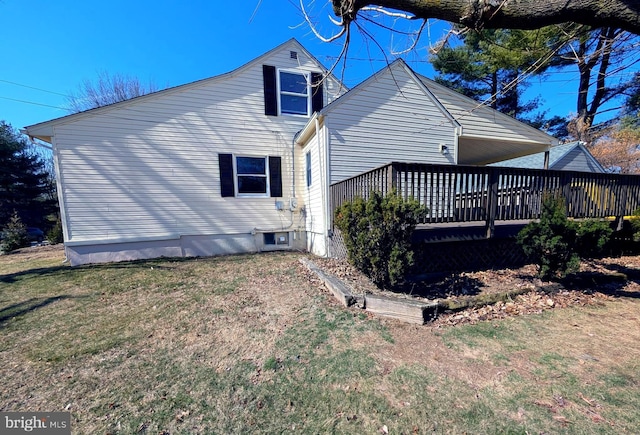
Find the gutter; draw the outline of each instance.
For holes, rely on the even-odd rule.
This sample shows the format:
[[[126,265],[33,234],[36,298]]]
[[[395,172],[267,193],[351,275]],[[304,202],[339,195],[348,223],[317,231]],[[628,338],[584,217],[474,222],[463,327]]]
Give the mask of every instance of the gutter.
[[[48,140],[43,139],[43,137],[34,136],[30,134],[29,133],[26,129],[20,129],[19,132],[20,133],[27,136],[32,143],[37,146],[47,149],[51,151],[53,150],[53,146],[47,145],[41,142],[51,143],[51,137],[47,136]],[[38,139],[38,141],[35,140]]]

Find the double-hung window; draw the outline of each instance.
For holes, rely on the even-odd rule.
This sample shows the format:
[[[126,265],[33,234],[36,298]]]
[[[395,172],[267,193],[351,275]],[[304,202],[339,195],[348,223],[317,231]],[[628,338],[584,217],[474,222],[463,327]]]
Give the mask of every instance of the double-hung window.
[[[309,78],[309,74],[283,70],[279,70],[279,82],[280,112],[282,114],[309,116],[311,104]]]
[[[220,176],[220,192],[222,197],[282,197],[283,193],[282,184],[282,158],[278,156],[266,156],[262,157],[237,155],[222,153],[218,155]]]
[[[267,195],[269,191],[268,184],[267,159],[263,157],[253,157],[235,156],[236,169],[237,191],[239,195]]]
[[[307,117],[313,113],[321,110],[324,106],[323,74],[318,72],[304,72],[297,70],[278,69],[275,65],[263,65],[264,107],[266,115],[270,116],[289,115]]]

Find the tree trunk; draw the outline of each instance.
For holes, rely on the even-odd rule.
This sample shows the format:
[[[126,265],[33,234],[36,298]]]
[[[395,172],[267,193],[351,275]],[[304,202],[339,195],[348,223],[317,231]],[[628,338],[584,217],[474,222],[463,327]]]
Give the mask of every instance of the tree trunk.
[[[490,105],[493,109],[497,109],[498,103],[498,75],[497,71],[492,72],[491,81],[491,105]]]
[[[620,28],[640,35],[640,2],[627,0],[512,0],[508,1],[498,0],[380,0],[373,3],[367,0],[332,0],[334,11],[337,16],[344,18],[346,24],[355,19],[360,8],[373,4],[381,7],[406,11],[421,19],[436,18],[463,25],[473,29],[492,28],[533,29],[559,23],[570,22],[589,25],[595,27],[611,27]]]
[[[592,137],[591,130],[594,119],[604,100],[607,92],[606,83],[607,71],[611,60],[612,48],[619,31],[612,28],[605,28],[600,32],[596,48],[591,54],[587,53],[587,40],[582,41],[577,52],[578,57],[579,83],[577,105],[577,116],[572,122],[572,129],[576,139],[590,144]],[[592,85],[596,86],[589,103],[589,92]],[[592,75],[594,68],[599,65],[595,81]]]

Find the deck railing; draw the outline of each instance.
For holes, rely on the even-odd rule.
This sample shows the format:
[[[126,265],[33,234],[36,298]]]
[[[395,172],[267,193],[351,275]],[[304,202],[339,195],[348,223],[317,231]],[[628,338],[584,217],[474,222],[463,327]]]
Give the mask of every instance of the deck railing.
[[[385,194],[394,189],[404,198],[414,197],[429,210],[422,223],[447,223],[484,221],[487,226],[487,236],[491,237],[495,220],[532,220],[540,217],[542,196],[546,192],[562,196],[566,202],[567,216],[574,218],[596,218],[619,217],[630,215],[640,207],[640,176],[633,175],[601,174],[581,172],[491,167],[440,165],[395,162],[331,185],[331,199],[332,215],[343,202],[359,197],[367,198],[374,190]]]

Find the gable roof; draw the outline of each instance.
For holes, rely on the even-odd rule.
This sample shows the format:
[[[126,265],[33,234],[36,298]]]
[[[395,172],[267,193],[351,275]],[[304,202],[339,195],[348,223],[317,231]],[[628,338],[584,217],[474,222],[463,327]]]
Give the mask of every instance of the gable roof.
[[[551,146],[558,143],[557,139],[514,118],[497,111],[414,72],[403,60],[398,59],[361,83],[325,107],[318,115],[320,119],[339,106],[346,103],[354,96],[385,75],[405,73],[421,88],[426,96],[434,103],[457,130],[460,135],[457,149],[457,164],[482,165],[509,158],[545,151]],[[313,126],[317,117],[313,117],[299,135],[297,141],[302,143],[313,135]]]
[[[436,82],[422,75],[417,75],[428,89],[440,100],[443,105],[463,127],[462,136],[469,137],[478,136],[487,137],[491,134],[508,133],[520,135],[533,136],[538,140],[552,144],[557,144],[558,140],[542,131],[473,99]],[[492,124],[493,130],[487,133],[487,124]]]
[[[564,159],[574,152],[578,152],[584,156],[590,168],[595,172],[604,173],[605,169],[601,165],[583,144],[582,142],[577,141],[555,146],[550,148],[549,153],[549,169],[554,169],[555,166],[562,164]],[[508,167],[531,169],[544,169],[544,152],[503,161],[492,164],[491,166]]]
[[[323,123],[323,118],[342,105],[346,104],[360,93],[364,91],[372,84],[380,80],[385,76],[390,74],[395,79],[394,74],[406,74],[424,93],[426,97],[430,99],[446,119],[450,121],[453,127],[459,128],[460,126],[453,117],[434,95],[426,88],[420,79],[412,69],[401,59],[396,59],[395,61],[387,65],[334,100],[312,116],[302,130],[298,132],[295,139],[297,143],[302,145],[315,134],[315,125],[316,119]]]
[[[53,135],[53,127],[63,124],[74,122],[83,118],[107,112],[138,103],[174,93],[228,79],[242,72],[256,64],[260,64],[267,58],[279,51],[287,48],[303,52],[307,57],[317,64],[318,68],[322,70],[326,75],[329,71],[321,63],[294,38],[292,38],[257,57],[237,68],[226,73],[184,84],[172,87],[108,105],[90,109],[28,126],[24,130],[27,135],[40,139],[46,142],[50,142]],[[334,80],[338,81],[333,75]]]
[[[508,115],[502,113],[473,99],[463,95],[424,76],[418,75],[424,84],[451,114],[462,127],[462,132],[459,139],[458,164],[484,165],[509,158],[513,158],[545,151],[552,146],[558,144],[557,139]]]
[[[328,114],[338,106],[344,104],[349,100],[360,92],[366,89],[371,83],[379,80],[383,76],[390,74],[392,75],[400,73],[404,73],[410,77],[422,90],[427,97],[434,103],[443,114],[447,118],[456,126],[460,126],[451,114],[441,103],[438,99],[423,83],[416,73],[407,65],[405,61],[399,58],[383,68],[326,106],[320,111],[320,115]]]

